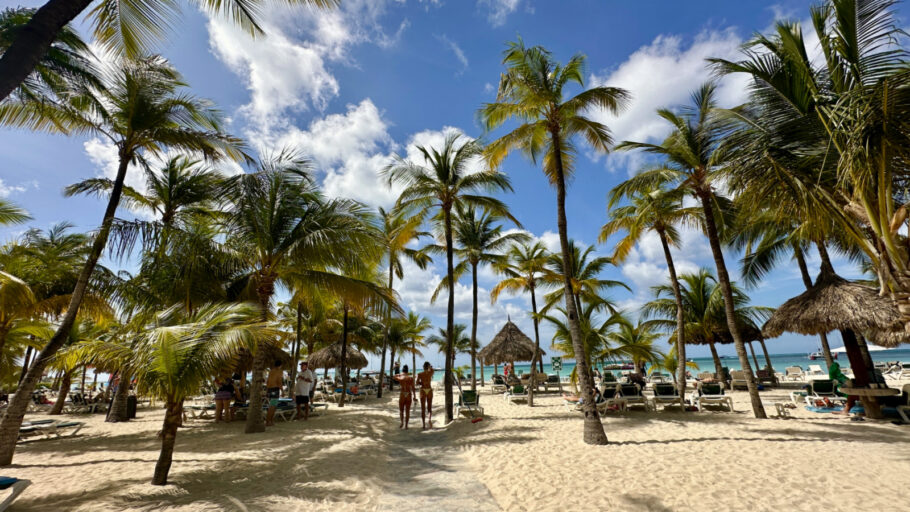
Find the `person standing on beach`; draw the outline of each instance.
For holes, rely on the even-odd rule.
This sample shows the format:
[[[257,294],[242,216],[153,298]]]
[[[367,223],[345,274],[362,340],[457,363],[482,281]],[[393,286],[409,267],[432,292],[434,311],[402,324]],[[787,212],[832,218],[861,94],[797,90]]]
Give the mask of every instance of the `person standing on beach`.
[[[283,374],[282,365],[280,360],[275,360],[267,379],[267,396],[269,400],[269,406],[266,421],[266,426],[273,426],[275,412],[280,398],[283,381]]]
[[[392,375],[395,376],[399,375],[401,372],[400,362],[399,361],[395,361],[393,368]],[[392,390],[396,379],[393,377],[391,380],[389,389]]]
[[[401,389],[399,397],[399,408],[401,424],[399,428],[407,429],[409,420],[412,399],[415,389],[415,383],[414,378],[410,375],[408,366],[404,365],[401,374],[396,374],[393,378],[401,384]]]
[[[311,391],[314,387],[315,377],[312,371],[308,370],[308,361],[304,361],[300,363],[300,373],[298,373],[295,388],[296,415],[294,420],[299,420],[301,415],[301,406],[303,406],[303,419],[308,420],[309,407]]]
[[[417,381],[420,385],[419,389],[419,393],[421,409],[421,414],[423,425],[423,429],[426,429],[428,425],[432,429],[432,404],[433,396],[432,379],[434,372],[432,366],[429,362],[425,362],[423,366],[423,371],[417,375]]]

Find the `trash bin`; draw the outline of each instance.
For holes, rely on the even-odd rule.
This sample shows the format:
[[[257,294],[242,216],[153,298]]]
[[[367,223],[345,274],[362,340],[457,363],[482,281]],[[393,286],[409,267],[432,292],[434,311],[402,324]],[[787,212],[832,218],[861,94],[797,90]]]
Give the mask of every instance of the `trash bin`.
[[[128,396],[126,405],[127,409],[127,419],[135,419],[136,417],[137,407],[138,401],[136,396]]]

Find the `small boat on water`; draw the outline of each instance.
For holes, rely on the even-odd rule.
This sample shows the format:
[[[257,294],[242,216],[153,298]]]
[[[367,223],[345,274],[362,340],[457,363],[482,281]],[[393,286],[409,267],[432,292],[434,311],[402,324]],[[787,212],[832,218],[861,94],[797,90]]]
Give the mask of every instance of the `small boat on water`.
[[[811,360],[815,360],[824,359],[824,354],[821,350],[817,350],[817,351],[812,353],[808,355],[808,359]],[[836,360],[838,358],[838,354],[839,353],[836,352],[832,353],[832,357]]]

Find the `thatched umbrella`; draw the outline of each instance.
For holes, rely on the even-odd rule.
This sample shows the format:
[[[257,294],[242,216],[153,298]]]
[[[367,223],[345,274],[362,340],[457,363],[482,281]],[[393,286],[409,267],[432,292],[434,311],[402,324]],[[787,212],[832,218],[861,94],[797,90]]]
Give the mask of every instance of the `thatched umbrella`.
[[[808,335],[816,335],[840,329],[846,352],[855,376],[854,382],[857,387],[864,387],[877,379],[871,369],[867,367],[856,336],[856,332],[883,331],[894,331],[898,329],[901,315],[895,303],[888,297],[881,296],[876,289],[861,284],[848,281],[838,276],[830,269],[823,268],[814,285],[805,292],[787,301],[776,310],[761,330],[766,337],[776,337],[787,331]]]
[[[479,351],[478,355],[484,364],[490,364],[497,365],[502,363],[518,361],[533,361],[535,352],[535,343],[509,320],[489,344]],[[537,353],[542,358],[545,353],[542,349]]]
[[[307,358],[308,364],[310,368],[337,368],[342,366],[342,347],[340,341],[316,351]],[[351,369],[361,369],[367,366],[368,362],[366,357],[361,352],[349,345],[346,348],[346,358],[345,367]]]
[[[910,332],[900,328],[895,330],[870,330],[866,332],[868,340],[876,345],[887,348],[895,348],[900,345],[906,343],[910,343]]]

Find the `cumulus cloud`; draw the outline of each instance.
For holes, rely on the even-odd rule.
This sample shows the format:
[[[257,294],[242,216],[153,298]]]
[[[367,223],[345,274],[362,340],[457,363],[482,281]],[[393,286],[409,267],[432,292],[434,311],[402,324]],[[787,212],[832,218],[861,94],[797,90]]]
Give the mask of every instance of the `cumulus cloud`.
[[[732,28],[722,31],[704,31],[688,43],[684,38],[674,35],[660,35],[649,44],[637,50],[616,68],[591,76],[589,81],[592,86],[611,86],[624,88],[634,94],[629,108],[618,116],[601,111],[591,113],[592,117],[610,127],[617,141],[628,140],[656,142],[669,132],[669,125],[655,113],[658,108],[671,107],[688,103],[691,92],[713,76],[706,65],[706,59],[712,57],[734,59],[738,57],[738,49],[743,41]],[[745,100],[747,79],[742,76],[733,76],[722,79],[718,91],[718,100],[722,105],[731,106]],[[629,163],[627,156],[612,155],[607,164],[614,168],[617,163]]]
[[[5,198],[12,194],[25,192],[26,188],[24,186],[18,185],[9,185],[5,184],[4,180],[0,178],[0,197]]]
[[[487,12],[487,19],[493,27],[498,27],[504,25],[509,15],[515,12],[521,3],[521,0],[478,0],[478,7]]]

